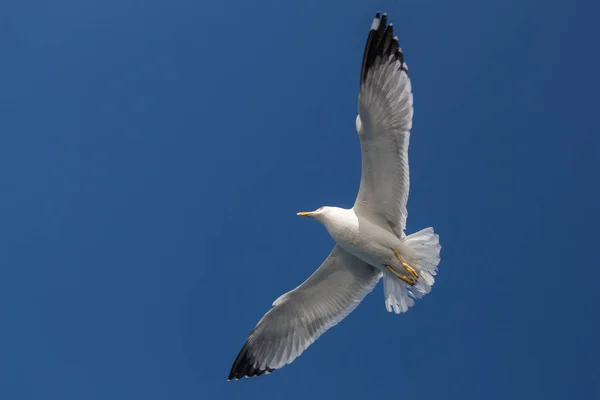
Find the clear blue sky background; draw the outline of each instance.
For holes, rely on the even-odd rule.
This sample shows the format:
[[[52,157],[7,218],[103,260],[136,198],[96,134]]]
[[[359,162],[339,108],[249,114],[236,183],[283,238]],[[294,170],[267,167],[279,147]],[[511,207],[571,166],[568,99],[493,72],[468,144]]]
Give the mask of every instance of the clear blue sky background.
[[[230,2],[104,0],[10,1],[0,4],[0,398],[5,399],[397,399],[600,399],[599,226],[600,183],[598,1],[485,0]],[[352,315],[315,342],[296,362],[269,376],[226,383],[229,368],[249,332],[275,298],[302,282],[328,254],[333,242],[319,223],[295,217],[295,212],[327,205],[352,206],[359,182],[360,155],[354,126],[361,55],[374,12],[386,10],[395,25],[412,74],[416,110],[410,151],[412,184],[409,202],[408,232],[434,225],[443,243],[441,269],[434,290],[405,315],[387,314],[380,285]]]

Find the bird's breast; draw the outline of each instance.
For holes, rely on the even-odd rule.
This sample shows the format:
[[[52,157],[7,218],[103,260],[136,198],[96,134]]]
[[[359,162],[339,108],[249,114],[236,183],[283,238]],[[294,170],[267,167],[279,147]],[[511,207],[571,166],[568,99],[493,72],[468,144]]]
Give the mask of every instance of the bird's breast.
[[[330,234],[337,244],[356,257],[373,266],[378,267],[393,262],[394,256],[392,249],[398,247],[401,241],[393,233],[379,226],[368,221],[357,219],[348,223],[338,224],[328,228]]]

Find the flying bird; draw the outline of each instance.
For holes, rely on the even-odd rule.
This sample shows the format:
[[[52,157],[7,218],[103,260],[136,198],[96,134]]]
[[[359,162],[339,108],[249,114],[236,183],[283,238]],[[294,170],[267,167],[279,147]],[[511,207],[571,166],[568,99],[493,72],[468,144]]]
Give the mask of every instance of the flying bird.
[[[441,246],[433,228],[427,228],[407,236],[405,232],[409,186],[408,147],[413,114],[413,98],[407,66],[397,38],[393,33],[393,24],[387,24],[387,15],[378,12],[371,25],[363,55],[356,123],[362,154],[362,170],[359,190],[354,206],[350,209],[325,206],[311,212],[301,212],[297,215],[312,218],[322,223],[337,244],[317,270],[297,288],[280,296],[251,332],[233,364],[228,380],[257,376],[274,371],[293,361],[322,334],[350,314],[383,277],[385,305],[387,310],[400,315],[414,305],[414,300],[422,297],[431,291],[439,262]]]

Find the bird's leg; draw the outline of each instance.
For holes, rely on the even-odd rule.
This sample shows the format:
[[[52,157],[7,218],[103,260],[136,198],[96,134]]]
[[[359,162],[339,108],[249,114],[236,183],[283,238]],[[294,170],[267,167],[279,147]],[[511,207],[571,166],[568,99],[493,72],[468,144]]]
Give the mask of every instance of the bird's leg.
[[[397,249],[392,249],[396,258],[400,261],[402,265],[406,270],[414,279],[418,279],[420,277],[419,276],[415,269],[404,261],[399,252]]]
[[[401,280],[408,284],[408,285],[412,286],[416,283],[415,282],[411,277],[400,274],[395,271],[391,266],[387,265],[385,265],[385,268],[392,273]]]

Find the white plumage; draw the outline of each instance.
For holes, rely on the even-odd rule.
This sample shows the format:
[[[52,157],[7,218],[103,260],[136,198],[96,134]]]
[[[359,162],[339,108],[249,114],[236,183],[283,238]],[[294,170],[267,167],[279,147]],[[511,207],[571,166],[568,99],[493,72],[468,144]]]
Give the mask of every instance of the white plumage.
[[[356,127],[360,140],[362,159],[362,173],[359,191],[353,208],[323,207],[313,212],[298,214],[312,217],[324,224],[336,244],[331,253],[319,268],[303,283],[295,289],[279,297],[250,334],[231,369],[229,379],[255,376],[271,372],[293,361],[324,332],[351,313],[383,276],[386,309],[398,314],[407,311],[417,299],[430,292],[435,280],[441,247],[438,236],[430,227],[408,236],[404,232],[406,226],[409,185],[408,149],[413,112],[413,99],[408,71],[391,24],[387,25],[387,15],[378,13],[373,21],[364,52],[361,72]],[[408,268],[413,268],[413,278],[400,276]]]

